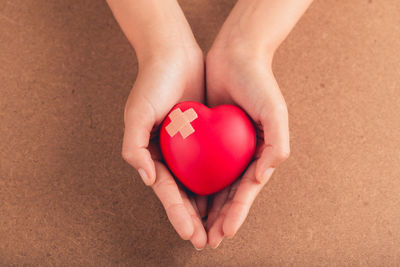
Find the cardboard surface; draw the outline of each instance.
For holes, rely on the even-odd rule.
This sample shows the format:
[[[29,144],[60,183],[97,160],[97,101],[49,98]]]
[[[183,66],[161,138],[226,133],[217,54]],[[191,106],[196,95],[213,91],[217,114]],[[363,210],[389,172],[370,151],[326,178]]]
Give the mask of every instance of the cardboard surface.
[[[392,266],[400,264],[400,9],[400,2],[396,0],[316,1],[278,51],[274,63],[274,70],[288,104],[290,115],[292,156],[275,174],[256,200],[247,220],[235,238],[223,242],[219,249],[196,252],[188,242],[181,241],[170,225],[160,203],[150,188],[146,188],[135,171],[124,163],[120,155],[123,126],[123,106],[137,72],[137,62],[133,51],[117,25],[104,1],[62,1],[4,0],[0,3],[0,264],[108,266],[113,265],[156,266],[298,265],[381,265]],[[207,51],[224,19],[233,5],[233,0],[180,1],[202,48]]]

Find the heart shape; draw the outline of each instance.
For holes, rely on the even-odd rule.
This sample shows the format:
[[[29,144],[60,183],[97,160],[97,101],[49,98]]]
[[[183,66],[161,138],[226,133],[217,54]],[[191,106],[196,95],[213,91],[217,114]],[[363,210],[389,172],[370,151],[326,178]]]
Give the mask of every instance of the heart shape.
[[[223,105],[211,108],[199,103],[187,101],[176,104],[171,110],[163,122],[160,129],[160,145],[162,154],[167,165],[174,175],[190,190],[199,195],[207,195],[215,193],[228,186],[242,174],[253,157],[256,146],[256,133],[252,121],[242,109],[233,105]]]

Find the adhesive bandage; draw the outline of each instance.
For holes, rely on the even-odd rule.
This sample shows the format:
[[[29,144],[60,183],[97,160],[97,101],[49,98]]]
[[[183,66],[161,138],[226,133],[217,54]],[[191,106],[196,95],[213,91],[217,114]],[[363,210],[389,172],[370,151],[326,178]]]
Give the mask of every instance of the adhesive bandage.
[[[180,108],[178,108],[174,110],[169,114],[169,117],[171,121],[165,128],[168,134],[172,137],[179,132],[182,135],[183,139],[184,139],[194,133],[195,131],[191,124],[191,122],[197,118],[199,117],[193,108],[191,108],[183,112],[182,112]]]

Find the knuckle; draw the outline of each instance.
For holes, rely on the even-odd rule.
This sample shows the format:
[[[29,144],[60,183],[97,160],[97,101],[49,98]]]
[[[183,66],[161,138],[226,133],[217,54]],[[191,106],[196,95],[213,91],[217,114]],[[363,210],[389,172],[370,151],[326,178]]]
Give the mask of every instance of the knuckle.
[[[290,155],[290,149],[288,148],[282,148],[278,150],[275,155],[275,159],[277,163],[280,163],[288,159]]]
[[[171,203],[167,205],[165,205],[165,209],[168,214],[170,214],[177,211],[185,209],[184,205],[182,204],[184,203],[178,202],[173,202],[175,203]]]
[[[128,120],[132,120],[131,119],[136,117],[137,111],[136,112],[136,107],[132,105],[127,105],[124,110],[124,118],[125,124]]]
[[[134,158],[133,154],[128,151],[124,149],[123,149],[121,153],[123,159],[127,162],[131,164],[132,164],[132,163],[134,159]]]
[[[236,206],[237,208],[241,210],[245,210],[247,209],[249,205],[248,205],[244,202],[240,200],[236,199],[233,199],[232,202],[232,206]]]
[[[134,106],[130,103],[132,102],[128,100],[125,105],[124,110],[124,116],[125,120],[128,116],[129,117],[130,113],[131,115],[134,110]]]
[[[276,123],[278,123],[289,116],[289,115],[286,103],[283,101],[280,103],[276,104],[269,108],[265,107],[265,108],[261,113],[261,120],[265,122]]]
[[[283,101],[283,103],[280,103],[275,106],[274,107],[272,110],[272,114],[279,117],[283,116],[287,116],[288,114],[288,110],[286,105]]]
[[[173,181],[175,180],[164,179],[156,179],[155,183],[152,186],[155,191],[158,191],[164,188],[164,189],[166,188],[170,189],[178,185]]]

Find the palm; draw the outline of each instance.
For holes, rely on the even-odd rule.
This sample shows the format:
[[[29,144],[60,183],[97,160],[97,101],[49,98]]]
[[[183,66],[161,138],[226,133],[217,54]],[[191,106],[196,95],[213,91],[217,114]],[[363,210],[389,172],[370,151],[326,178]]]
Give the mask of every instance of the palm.
[[[125,113],[125,130],[123,148],[123,156],[129,163],[141,172],[141,168],[147,170],[142,177],[147,185],[151,185],[164,207],[171,223],[178,233],[184,239],[190,239],[194,246],[198,248],[204,247],[207,241],[206,233],[201,221],[198,209],[193,197],[188,195],[175,181],[163,162],[158,143],[158,131],[160,124],[171,108],[178,102],[188,100],[203,102],[204,96],[204,70],[202,53],[194,53],[189,56],[180,57],[176,55],[168,56],[146,64],[140,68],[136,81],[126,104]]]
[[[277,156],[273,151],[280,147],[280,138],[285,139],[284,130],[276,132],[270,130],[266,132],[263,130],[274,127],[283,129],[287,123],[287,117],[279,112],[285,111],[285,103],[270,69],[263,61],[245,56],[232,56],[223,51],[213,52],[207,59],[207,103],[211,106],[223,104],[235,104],[241,106],[255,122],[257,133],[257,147],[255,157],[243,175],[230,186],[212,196],[207,221],[208,243],[215,248],[222,240],[224,236],[232,237],[244,221],[255,198],[267,180],[260,182],[256,178],[267,163],[275,165],[278,159],[269,160],[270,155]],[[266,146],[264,140],[269,140]],[[280,160],[287,156],[283,155]]]

